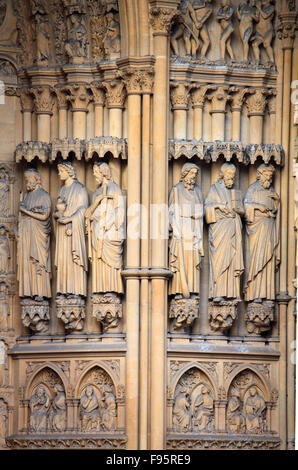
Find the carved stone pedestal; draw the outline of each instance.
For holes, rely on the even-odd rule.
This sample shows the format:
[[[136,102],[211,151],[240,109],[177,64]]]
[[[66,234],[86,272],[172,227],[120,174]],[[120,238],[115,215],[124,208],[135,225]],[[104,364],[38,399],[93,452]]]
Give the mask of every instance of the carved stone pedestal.
[[[85,300],[81,297],[77,296],[71,297],[58,296],[56,299],[57,313],[57,318],[61,319],[64,322],[66,331],[73,334],[80,333],[84,326],[84,320],[86,315],[85,306]]]
[[[21,302],[21,319],[24,326],[30,328],[30,330],[36,334],[49,334],[49,325],[50,315],[49,302],[45,300],[41,301],[36,301],[32,299],[22,299]]]
[[[102,325],[103,333],[111,332],[116,333],[121,332],[121,327],[120,323],[122,316],[122,305],[119,297],[115,294],[94,294],[91,299],[92,305],[92,316],[96,318],[100,323]]]
[[[252,334],[259,335],[268,331],[271,329],[271,324],[274,320],[274,301],[263,301],[262,303],[252,302],[248,304],[246,315],[245,317],[248,333]]]
[[[237,310],[238,300],[223,300],[219,302],[209,301],[208,312],[208,316],[211,330],[218,333],[222,334],[227,332],[231,327],[233,323],[237,316]]]
[[[185,298],[177,299],[172,299],[171,304],[170,302],[169,318],[172,319],[171,328],[171,332],[179,333],[180,332],[185,332],[185,330],[191,328],[195,319],[199,318],[199,297],[186,299]]]

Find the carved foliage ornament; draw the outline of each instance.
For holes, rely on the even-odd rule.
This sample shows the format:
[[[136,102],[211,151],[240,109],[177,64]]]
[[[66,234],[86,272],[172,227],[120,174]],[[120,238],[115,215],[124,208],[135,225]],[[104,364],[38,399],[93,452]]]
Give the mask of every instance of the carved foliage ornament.
[[[172,9],[168,8],[164,8],[152,7],[150,10],[150,22],[153,28],[154,34],[165,34],[167,35],[170,31],[173,18],[178,15],[178,12]]]

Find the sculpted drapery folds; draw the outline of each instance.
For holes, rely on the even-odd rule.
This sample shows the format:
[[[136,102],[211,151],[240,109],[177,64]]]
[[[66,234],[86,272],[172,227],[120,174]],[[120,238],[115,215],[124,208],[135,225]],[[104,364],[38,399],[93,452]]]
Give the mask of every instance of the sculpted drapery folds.
[[[279,207],[279,197],[272,186],[272,180],[275,169],[272,165],[261,164],[257,170],[257,180],[249,187],[244,200],[246,223],[246,228],[248,240],[247,267],[247,273],[245,287],[245,300],[252,301],[262,302],[263,299],[270,300],[275,300],[275,273],[279,263],[279,219],[278,215]]]
[[[70,162],[65,162],[58,165],[58,171],[60,179],[66,183],[58,191],[59,211],[54,212],[54,217],[57,219],[55,264],[57,268],[57,294],[76,295],[86,296],[87,282],[87,259],[84,228],[84,220],[85,212],[88,206],[88,194],[85,186],[77,180],[75,170]],[[61,214],[61,201],[63,201],[65,208],[62,216]]]
[[[206,221],[209,226],[210,279],[210,288],[209,297],[215,301],[221,301],[225,298],[230,299],[240,299],[240,277],[244,269],[242,247],[242,225],[240,216],[244,214],[244,209],[242,203],[241,192],[233,188],[236,170],[233,164],[226,163],[222,165],[218,181],[212,185],[205,201],[205,215]]]
[[[94,164],[93,170],[98,186],[92,197],[92,205],[86,210],[86,228],[88,235],[88,255],[92,264],[92,293],[123,293],[123,287],[121,274],[124,232],[125,214],[125,209],[123,196],[120,187],[113,181],[109,166],[105,163]]]
[[[231,45],[231,37],[234,30],[233,21],[232,23],[232,18],[234,11],[230,0],[222,0],[221,5],[216,15],[216,19],[219,21],[222,31],[220,38],[220,42],[221,60],[225,61],[225,56],[226,50],[229,55],[231,60],[235,60],[234,54]]]
[[[19,291],[20,297],[35,297],[36,299],[51,298],[50,275],[51,270],[50,261],[50,220],[51,200],[49,195],[41,186],[41,179],[39,173],[33,169],[28,169],[24,173],[27,189],[27,193],[23,201],[20,202],[19,211],[20,211],[18,232],[18,269]]]
[[[254,5],[254,0],[246,0],[245,2],[240,4],[237,9],[237,14],[239,21],[239,27],[241,39],[243,43],[244,53],[244,61],[246,62],[248,61],[249,47],[249,43],[251,39],[253,32],[253,21],[257,21],[258,19],[256,7]]]
[[[180,182],[172,188],[169,199],[170,248],[169,261],[170,269],[173,273],[169,291],[170,295],[183,295],[184,298],[188,298],[193,294],[199,294],[200,290],[200,277],[199,268],[201,260],[201,256],[204,256],[203,247],[203,201],[201,191],[198,185],[195,183],[199,169],[195,164],[187,163],[182,167]]]

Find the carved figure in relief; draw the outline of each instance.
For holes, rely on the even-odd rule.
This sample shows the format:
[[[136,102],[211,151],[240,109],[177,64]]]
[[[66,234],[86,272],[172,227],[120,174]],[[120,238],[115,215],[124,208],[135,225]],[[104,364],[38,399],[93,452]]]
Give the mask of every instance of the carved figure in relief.
[[[188,393],[186,387],[182,387],[180,391],[175,398],[173,410],[173,426],[174,430],[178,432],[189,431],[191,430],[192,415],[191,414],[191,405]]]
[[[280,200],[272,185],[272,181],[275,169],[272,165],[261,164],[257,170],[257,179],[248,189],[244,199],[247,239],[248,237],[248,246],[247,261],[248,263],[245,286],[245,300],[260,303],[264,300],[275,300],[275,273],[279,263],[279,255],[278,251],[279,245],[279,220],[278,215]]]
[[[92,385],[88,385],[85,390],[85,391],[80,400],[80,409],[81,427],[82,431],[86,432],[94,430],[99,430],[100,424],[100,404],[96,395],[94,389]]]
[[[0,274],[7,274],[9,271],[10,249],[8,235],[8,231],[7,229],[4,225],[0,225]]]
[[[7,406],[4,400],[2,399],[0,399],[0,446],[5,446],[6,444],[5,440],[7,432],[8,415],[8,411]]]
[[[112,389],[110,385],[109,384],[105,384],[102,389],[103,393],[103,397],[104,407],[102,410],[102,422],[103,428],[109,431],[114,430],[116,427],[116,419],[117,415],[116,406],[116,402],[114,394],[112,393]]]
[[[182,37],[184,42],[186,53],[186,55],[195,57],[199,46],[198,31],[195,25],[197,22],[195,12],[192,5],[191,1],[185,0],[182,5],[181,12],[180,22],[174,26],[171,36],[170,40],[174,55],[179,56],[178,40]]]
[[[105,55],[108,56],[112,53],[120,53],[120,26],[118,21],[117,21],[113,12],[106,13],[106,17],[105,33],[103,39],[103,43]]]
[[[204,204],[206,221],[209,226],[209,235],[210,273],[210,290],[209,297],[215,302],[221,302],[223,298],[230,299],[240,299],[240,277],[244,269],[242,247],[242,228],[241,217],[244,213],[241,192],[233,188],[236,171],[236,167],[232,164],[226,163],[222,165],[218,181],[211,186]]]
[[[21,201],[19,206],[20,214],[18,230],[18,269],[19,291],[20,297],[35,297],[35,300],[40,300],[51,297],[50,275],[51,271],[50,260],[50,220],[51,200],[49,194],[41,187],[41,179],[39,174],[35,169],[30,169],[25,171],[24,175],[27,188],[27,193],[23,201]]]
[[[220,42],[221,60],[225,61],[225,53],[228,53],[232,61],[236,60],[235,59],[234,54],[231,45],[231,37],[234,30],[233,21],[232,23],[232,18],[234,11],[230,0],[222,0],[221,5],[216,15],[216,19],[219,21],[222,31],[220,38]]]
[[[173,273],[169,290],[170,295],[176,295],[188,298],[193,294],[198,295],[200,290],[200,276],[199,269],[202,255],[204,257],[203,244],[203,203],[202,194],[200,189],[196,182],[199,169],[195,164],[187,163],[183,166],[181,174],[180,182],[172,188],[169,199],[170,248],[169,259],[169,263],[170,269]]]
[[[274,63],[274,55],[273,50],[271,44],[274,34],[273,20],[275,12],[275,7],[270,0],[259,0],[256,4],[257,11],[258,21],[255,28],[255,33],[252,41],[252,45],[255,59],[258,64],[260,61],[260,46],[263,46],[267,54],[268,58],[271,63]]]
[[[92,197],[92,204],[87,210],[85,215],[86,219],[86,228],[88,236],[88,254],[92,264],[92,293],[123,293],[123,286],[121,274],[123,246],[123,242],[125,235],[125,209],[124,200],[121,189],[112,179],[112,175],[108,164],[104,163],[94,164],[93,170],[98,186]]]
[[[70,58],[77,57],[87,57],[87,29],[83,23],[82,14],[74,13],[70,15],[70,21],[71,25],[68,31],[68,39],[65,45],[65,50],[67,54]]]
[[[232,389],[231,396],[228,401],[227,408],[226,416],[227,422],[227,428],[228,432],[239,433],[245,432],[245,419],[241,411],[241,407],[240,392],[236,389]]]
[[[237,9],[237,15],[240,22],[239,27],[241,39],[243,43],[243,56],[244,62],[248,62],[249,46],[250,41],[253,33],[254,21],[258,21],[258,17],[257,12],[255,5],[255,0],[246,0],[245,2],[240,4]]]
[[[57,395],[52,400],[49,412],[49,429],[54,432],[61,432],[65,430],[66,424],[66,399],[64,389],[62,385],[57,382],[54,386],[54,391]]]
[[[32,396],[29,401],[29,408],[30,412],[29,425],[30,432],[46,432],[47,428],[47,423],[48,415],[50,404],[50,398],[44,386],[43,385],[39,385]]]
[[[266,409],[266,404],[264,398],[258,393],[257,388],[254,386],[249,389],[249,394],[244,404],[244,410],[246,425],[246,429],[248,433],[254,433],[258,434],[264,432],[264,424],[265,422],[263,414]]]
[[[207,28],[206,23],[211,14],[213,9],[211,0],[201,1],[194,0],[192,4],[190,2],[188,7],[190,16],[192,20],[192,27],[193,35],[190,36],[192,48],[191,46],[191,53],[195,58],[200,48],[200,54],[201,58],[205,58],[207,52],[210,45],[210,40],[209,33]],[[184,39],[186,42],[186,37]]]
[[[214,401],[207,387],[203,385],[201,389],[201,392],[196,399],[194,405],[194,412],[193,421],[194,427],[201,431],[205,431],[209,432],[213,430],[214,405]]]
[[[35,22],[37,50],[37,63],[41,63],[48,62],[50,55],[50,47],[49,43],[50,37],[50,29],[48,16],[37,13],[35,17]]]
[[[7,181],[7,176],[5,172],[6,171],[0,170],[0,214],[5,217],[8,215],[8,211],[9,209],[8,205],[9,185]]]
[[[66,208],[62,217],[60,217],[60,212],[55,212],[54,216],[57,220],[56,245],[55,264],[57,268],[57,293],[69,296],[86,296],[86,292],[87,280],[86,276],[87,268],[87,259],[84,229],[84,222],[85,212],[88,206],[88,194],[85,186],[77,180],[75,170],[73,166],[70,162],[64,162],[58,165],[58,171],[60,179],[65,183],[60,189],[57,197],[64,201]]]

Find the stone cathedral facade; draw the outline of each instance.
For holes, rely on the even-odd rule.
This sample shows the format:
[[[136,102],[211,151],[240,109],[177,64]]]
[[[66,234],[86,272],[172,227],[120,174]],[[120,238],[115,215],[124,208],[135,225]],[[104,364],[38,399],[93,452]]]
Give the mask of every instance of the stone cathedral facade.
[[[297,62],[297,6],[295,0],[0,0],[0,449],[78,448],[125,449],[294,449],[296,289],[297,171]]]

